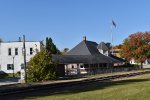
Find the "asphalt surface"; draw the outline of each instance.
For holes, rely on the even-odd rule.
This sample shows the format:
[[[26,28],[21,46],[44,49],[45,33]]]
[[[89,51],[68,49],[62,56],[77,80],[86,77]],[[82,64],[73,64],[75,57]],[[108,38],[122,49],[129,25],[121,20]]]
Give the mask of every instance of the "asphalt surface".
[[[6,79],[0,79],[0,86],[6,85],[15,84],[19,83],[19,78],[8,78]]]

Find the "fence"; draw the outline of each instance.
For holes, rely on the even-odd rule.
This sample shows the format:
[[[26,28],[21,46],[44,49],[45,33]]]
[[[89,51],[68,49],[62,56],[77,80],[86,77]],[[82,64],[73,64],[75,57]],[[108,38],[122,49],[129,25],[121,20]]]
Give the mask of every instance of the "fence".
[[[89,68],[85,68],[83,73],[83,69],[79,69],[79,73],[77,68],[70,69],[65,72],[65,75],[89,75],[102,74],[106,73],[121,72],[130,71],[135,70],[139,70],[139,67],[129,66],[130,67],[122,66],[118,66],[116,67],[112,67],[106,68],[108,67],[104,68],[100,68],[94,67],[92,69],[92,66],[89,70]]]

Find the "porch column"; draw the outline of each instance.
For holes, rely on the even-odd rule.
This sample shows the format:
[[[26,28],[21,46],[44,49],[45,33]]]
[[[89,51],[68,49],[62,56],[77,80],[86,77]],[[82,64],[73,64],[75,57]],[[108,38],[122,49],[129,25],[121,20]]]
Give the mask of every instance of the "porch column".
[[[109,63],[107,63],[106,67],[107,65],[107,74],[109,71]]]
[[[91,67],[89,63],[89,76],[91,72]]]
[[[77,75],[80,75],[80,64],[77,64]]]
[[[102,69],[101,73],[104,73],[104,67],[103,62],[101,65]]]
[[[98,64],[98,67],[97,74],[99,74],[99,70],[100,70],[99,66],[99,62]]]
[[[68,71],[69,73],[68,68],[68,64],[66,64],[66,73],[68,77]]]

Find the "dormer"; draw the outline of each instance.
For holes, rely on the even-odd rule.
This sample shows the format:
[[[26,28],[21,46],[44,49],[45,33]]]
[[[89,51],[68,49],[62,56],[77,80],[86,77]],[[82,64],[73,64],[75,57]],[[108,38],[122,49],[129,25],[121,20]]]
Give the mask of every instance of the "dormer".
[[[109,49],[104,42],[103,42],[99,43],[99,45],[97,47],[97,48],[101,54],[108,56],[109,52]]]

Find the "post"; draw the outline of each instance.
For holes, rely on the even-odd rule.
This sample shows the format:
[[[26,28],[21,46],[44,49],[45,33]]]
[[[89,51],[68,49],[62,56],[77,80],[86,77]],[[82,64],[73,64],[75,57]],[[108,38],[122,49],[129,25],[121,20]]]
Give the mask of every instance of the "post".
[[[100,71],[100,67],[98,62],[98,68],[97,73],[98,75]]]
[[[143,69],[143,62],[141,62],[141,68],[139,69]]]
[[[14,57],[16,56],[13,56],[13,79],[15,77],[14,72]]]
[[[91,75],[91,64],[89,64],[89,75]]]
[[[23,35],[23,47],[24,59],[24,65],[25,77],[25,83],[27,83],[27,73],[26,60],[26,53],[25,40],[25,35]]]
[[[68,69],[68,64],[66,64],[66,75],[68,76],[69,75],[68,72],[69,72]]]
[[[77,75],[79,78],[80,72],[80,64],[77,64]]]

